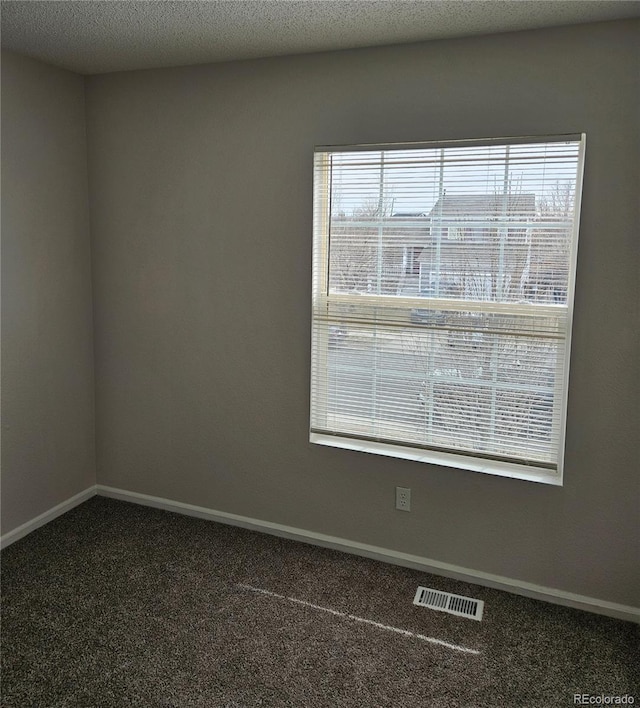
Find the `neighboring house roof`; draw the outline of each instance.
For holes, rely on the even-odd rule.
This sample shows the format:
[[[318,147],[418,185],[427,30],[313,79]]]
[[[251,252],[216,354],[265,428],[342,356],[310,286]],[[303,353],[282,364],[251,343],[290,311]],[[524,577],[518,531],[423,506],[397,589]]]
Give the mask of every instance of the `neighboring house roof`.
[[[469,219],[492,216],[498,217],[506,212],[510,216],[530,216],[535,214],[535,194],[531,193],[508,194],[505,199],[504,195],[497,194],[453,195],[445,194],[439,198],[429,214],[431,218],[444,217],[450,219]]]

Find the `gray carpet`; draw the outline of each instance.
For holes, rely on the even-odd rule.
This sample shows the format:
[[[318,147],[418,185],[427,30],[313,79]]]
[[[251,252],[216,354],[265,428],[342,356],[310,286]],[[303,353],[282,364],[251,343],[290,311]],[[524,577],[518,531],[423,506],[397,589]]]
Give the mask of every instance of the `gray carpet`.
[[[335,707],[550,708],[574,705],[574,694],[633,695],[639,705],[638,668],[640,664],[639,631],[636,625],[266,535],[103,498],[96,497],[7,548],[2,554],[2,708],[169,706],[174,707],[241,708],[257,706]],[[485,600],[485,615],[482,623],[411,605],[418,584]]]

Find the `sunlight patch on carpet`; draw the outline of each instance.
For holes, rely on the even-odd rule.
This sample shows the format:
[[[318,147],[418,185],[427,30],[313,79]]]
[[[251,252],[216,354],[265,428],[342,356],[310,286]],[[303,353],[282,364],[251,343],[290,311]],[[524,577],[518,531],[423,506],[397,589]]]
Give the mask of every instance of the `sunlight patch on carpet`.
[[[451,643],[442,640],[384,624],[354,615],[333,609],[317,605],[310,602],[287,596],[264,589],[245,584],[239,583],[237,587],[266,596],[291,602],[343,618],[373,626],[377,628],[396,633],[411,638],[413,638],[460,652],[475,655],[479,655],[480,651]]]

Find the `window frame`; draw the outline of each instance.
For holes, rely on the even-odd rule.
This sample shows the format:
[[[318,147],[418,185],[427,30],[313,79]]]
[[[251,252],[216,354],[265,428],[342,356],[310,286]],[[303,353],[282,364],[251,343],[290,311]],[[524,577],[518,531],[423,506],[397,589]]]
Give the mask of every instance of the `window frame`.
[[[312,360],[310,442],[315,444],[423,462],[436,465],[561,486],[563,482],[571,350],[571,343],[579,229],[586,137],[584,133],[570,135],[534,136],[431,142],[368,144],[349,146],[319,146],[315,148],[313,214]],[[553,406],[551,416],[561,416],[558,423],[557,464],[555,470],[538,463],[534,465],[490,456],[484,457],[476,452],[460,453],[455,451],[358,436],[338,431],[318,430],[313,427],[314,385],[314,367],[327,370],[328,362],[328,345],[320,346],[315,340],[315,326],[319,313],[340,300],[365,307],[383,307],[391,302],[395,309],[425,308],[425,297],[402,297],[397,295],[345,294],[329,294],[329,266],[331,206],[330,202],[329,171],[318,164],[334,153],[462,147],[504,146],[563,141],[579,141],[576,173],[570,258],[567,264],[568,273],[566,306],[547,305],[552,316],[566,321],[564,332],[564,357],[557,356],[556,374],[562,374],[561,403]],[[448,298],[429,298],[429,308],[448,310],[503,312],[512,316],[530,311],[531,305],[495,302],[478,306],[472,301],[462,299],[455,301]],[[545,305],[535,304],[538,313],[544,313]]]

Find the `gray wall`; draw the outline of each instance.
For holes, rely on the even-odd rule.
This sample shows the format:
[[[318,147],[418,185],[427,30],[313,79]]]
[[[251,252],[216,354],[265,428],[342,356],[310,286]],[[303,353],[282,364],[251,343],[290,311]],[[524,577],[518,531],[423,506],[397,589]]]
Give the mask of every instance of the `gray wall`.
[[[638,23],[623,22],[394,47],[89,77],[87,95],[96,331],[98,482],[112,486],[315,531],[615,602],[637,604],[638,461],[637,307],[638,55]],[[313,145],[575,132],[588,133],[570,394],[565,487],[558,488],[308,444],[312,166]],[[394,486],[412,487],[412,513],[394,511]]]
[[[14,54],[2,52],[2,532],[8,532],[95,484],[93,348],[92,341],[92,307],[83,78]]]

